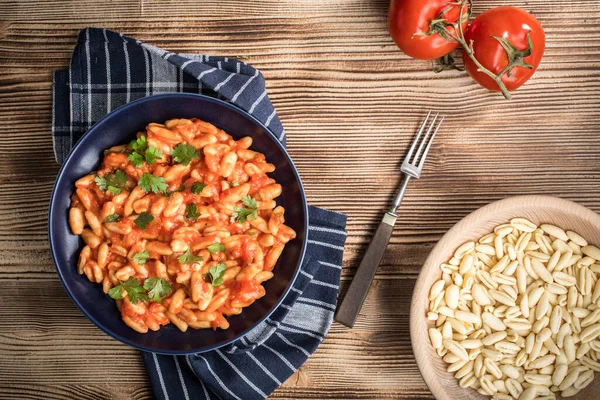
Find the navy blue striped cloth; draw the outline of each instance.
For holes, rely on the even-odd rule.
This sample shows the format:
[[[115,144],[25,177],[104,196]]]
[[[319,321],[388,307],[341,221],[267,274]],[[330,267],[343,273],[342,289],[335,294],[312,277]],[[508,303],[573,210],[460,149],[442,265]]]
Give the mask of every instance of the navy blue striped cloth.
[[[318,347],[330,328],[337,300],[343,252],[346,236],[346,215],[309,206],[309,229],[307,253],[299,276],[283,303],[268,319],[232,345],[210,352],[185,356],[168,356],[149,353],[142,353],[155,396],[160,400],[199,399],[263,399],[290,377]],[[258,70],[243,62],[222,57],[171,53],[105,29],[89,28],[81,30],[69,69],[54,73],[53,114],[53,143],[57,162],[63,162],[74,144],[96,121],[112,110],[135,99],[158,93],[173,92],[189,92],[207,94],[232,103],[259,119],[285,144],[285,132],[267,95],[263,76]]]

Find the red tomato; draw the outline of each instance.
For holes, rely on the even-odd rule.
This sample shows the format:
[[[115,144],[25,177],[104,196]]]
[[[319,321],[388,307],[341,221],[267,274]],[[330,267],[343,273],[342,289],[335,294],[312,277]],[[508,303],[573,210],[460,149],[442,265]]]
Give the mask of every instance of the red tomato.
[[[430,30],[430,22],[439,18],[443,14],[444,21],[455,24],[458,19],[461,5],[456,4],[456,0],[391,0],[388,16],[388,29],[397,46],[407,55],[416,59],[429,60],[441,57],[453,51],[459,45],[454,41],[450,41],[445,39],[437,33],[426,35]],[[450,33],[455,34],[455,29],[451,25],[447,28]],[[468,22],[464,21],[462,29],[466,29]],[[465,8],[465,14],[469,10]]]
[[[475,58],[487,69],[495,74],[499,73],[507,67],[509,63],[508,53],[494,36],[506,39],[519,51],[527,51],[518,57],[533,68],[527,68],[523,66],[515,66],[510,73],[510,77],[506,72],[502,77],[502,81],[509,91],[517,89],[534,74],[542,58],[545,47],[545,36],[542,26],[535,17],[525,11],[515,7],[503,6],[486,11],[475,18],[465,33],[465,39],[468,44],[472,39]],[[499,86],[492,78],[477,70],[477,65],[464,53],[464,65],[470,76],[483,86],[491,90],[500,91]],[[529,31],[532,44],[531,54],[527,56],[529,47],[527,37]]]

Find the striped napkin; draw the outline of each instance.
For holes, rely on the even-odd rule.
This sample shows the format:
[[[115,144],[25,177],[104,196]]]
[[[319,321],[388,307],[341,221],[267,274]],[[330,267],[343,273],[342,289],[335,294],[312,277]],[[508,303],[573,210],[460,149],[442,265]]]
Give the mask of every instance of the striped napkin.
[[[190,399],[264,399],[292,375],[317,348],[330,328],[336,306],[345,238],[346,215],[309,206],[309,230],[307,251],[299,276],[280,307],[267,319],[246,335],[232,344],[214,351],[186,356],[170,356],[141,352],[156,398],[169,400]],[[105,29],[87,28],[80,32],[69,69],[55,72],[53,99],[53,142],[57,162],[62,163],[77,140],[99,119],[114,109],[133,100],[158,93],[173,92],[203,93],[230,102],[251,114],[264,124],[285,144],[285,131],[266,92],[264,78],[258,70],[243,62],[225,57],[172,53]]]

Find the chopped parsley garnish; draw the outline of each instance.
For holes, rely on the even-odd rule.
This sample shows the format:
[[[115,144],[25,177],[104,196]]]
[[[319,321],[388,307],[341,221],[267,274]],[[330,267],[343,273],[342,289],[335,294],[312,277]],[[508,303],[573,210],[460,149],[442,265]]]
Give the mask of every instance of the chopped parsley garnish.
[[[222,284],[225,271],[226,271],[226,264],[220,263],[210,268],[208,273],[204,274],[204,279],[209,282],[214,286],[218,286]]]
[[[139,167],[143,164],[144,160],[150,165],[163,156],[162,152],[153,146],[148,144],[146,137],[143,135],[138,138],[130,142],[129,146],[130,146],[133,151],[128,157],[128,158],[132,163],[135,167]]]
[[[131,153],[128,157],[128,159],[136,168],[141,166],[143,164],[144,160],[143,156],[138,153],[134,152],[135,153]]]
[[[177,258],[180,264],[194,264],[204,260],[201,256],[197,256],[190,252],[189,248],[186,252]]]
[[[104,176],[99,176],[95,177],[94,182],[98,185],[99,189],[103,191],[107,191],[107,190],[116,195],[120,194],[125,187],[127,180],[128,176],[124,172],[120,170],[116,170],[114,174],[109,173]]]
[[[150,223],[154,220],[154,217],[150,214],[146,212],[143,212],[139,214],[139,215],[134,221],[134,222],[141,230],[145,230]]]
[[[243,222],[250,221],[257,219],[257,210],[258,206],[256,200],[247,195],[242,197],[242,202],[245,207],[237,206],[234,210],[234,212],[231,217],[231,222],[245,223]]]
[[[207,247],[207,249],[210,253],[214,254],[219,252],[223,252],[226,251],[226,248],[224,244],[220,243],[213,243]]]
[[[104,218],[106,219],[103,221],[108,222],[117,222],[122,217],[117,213],[113,213],[115,214],[108,215],[108,216]]]
[[[139,252],[133,255],[132,257],[132,261],[139,265],[143,265],[148,261],[146,260],[150,257],[149,253],[150,252],[146,250],[146,251]]]
[[[194,182],[191,188],[191,192],[194,194],[201,194],[204,189],[207,185],[199,182]]]
[[[155,278],[146,279],[144,283],[143,288],[147,290],[150,301],[156,302],[160,301],[165,297],[171,292],[171,286],[167,280],[163,278]]]
[[[123,299],[123,289],[127,293],[129,300],[132,304],[136,304],[140,301],[160,301],[169,294],[171,290],[171,286],[167,280],[163,278],[150,278],[145,280],[143,286],[140,285],[138,279],[131,277],[126,281],[120,281],[119,284],[108,291],[109,296],[114,299]]]
[[[147,164],[152,164],[157,160],[161,159],[163,155],[162,151],[150,145],[146,151],[144,153]]]
[[[140,137],[130,142],[129,146],[131,147],[133,151],[138,153],[142,153],[148,148],[148,144],[147,139],[145,135],[141,135]]]
[[[138,184],[142,189],[145,193],[150,193],[149,192],[165,194],[167,190],[168,186],[163,177],[156,177],[151,174],[147,172],[142,175],[138,183]]]
[[[189,165],[192,160],[199,157],[198,153],[194,147],[190,145],[180,143],[176,146],[175,146],[171,152],[171,156],[173,157],[173,160],[185,166]]]
[[[190,220],[195,220],[199,218],[201,214],[197,211],[197,207],[195,203],[191,203],[187,205],[185,212],[186,218]]]
[[[149,299],[143,287],[139,283],[137,279],[133,277],[129,277],[128,281],[122,281],[116,286],[108,291],[109,296],[114,299],[123,299],[123,289],[127,293],[129,300],[132,304],[136,304],[140,301],[148,301]]]

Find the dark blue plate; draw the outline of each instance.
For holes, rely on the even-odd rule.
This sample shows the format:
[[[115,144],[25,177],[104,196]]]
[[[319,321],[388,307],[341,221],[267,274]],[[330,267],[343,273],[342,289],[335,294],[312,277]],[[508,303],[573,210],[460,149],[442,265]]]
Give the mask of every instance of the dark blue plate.
[[[125,343],[142,350],[166,354],[185,354],[209,351],[233,342],[264,320],[278,307],[290,289],[299,272],[305,251],[308,227],[308,210],[302,183],[294,165],[281,143],[263,124],[245,112],[225,102],[206,96],[190,94],[163,94],[143,98],[120,107],[95,124],[77,143],[60,170],[51,196],[49,212],[49,238],[52,257],[60,279],[73,301],[90,320],[109,335]],[[211,123],[238,139],[249,135],[254,139],[252,149],[264,153],[268,161],[277,167],[271,175],[284,189],[278,201],[286,209],[286,223],[297,232],[297,238],[287,244],[274,270],[275,276],[264,284],[266,295],[244,310],[241,315],[229,317],[230,328],[226,330],[189,330],[184,333],[171,324],[164,326],[157,332],[137,333],[123,323],[114,301],[102,292],[101,285],[89,281],[86,276],[77,274],[78,255],[83,245],[82,239],[71,233],[68,224],[68,212],[75,181],[98,168],[102,158],[103,150],[115,145],[127,143],[150,122],[161,122],[176,117],[185,118],[195,117]]]

